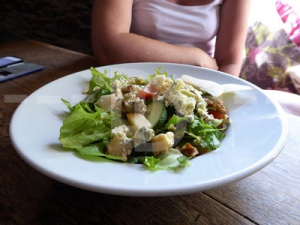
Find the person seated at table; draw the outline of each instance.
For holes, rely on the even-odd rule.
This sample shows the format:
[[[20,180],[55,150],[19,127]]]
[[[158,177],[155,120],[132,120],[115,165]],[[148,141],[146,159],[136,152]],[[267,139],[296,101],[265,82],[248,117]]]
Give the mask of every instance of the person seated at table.
[[[100,65],[135,62],[164,62],[185,64],[198,66],[217,70],[231,74],[235,76],[239,76],[242,62],[242,56],[246,38],[248,17],[251,0],[133,0],[94,0],[92,20],[92,46],[94,54]]]
[[[95,0],[94,3],[92,17],[92,44],[93,52],[100,65],[105,65],[121,63],[140,62],[164,62],[185,64],[198,66],[218,70],[236,76],[240,75],[246,36],[248,27],[248,18],[252,0]],[[298,102],[292,101],[283,102],[282,98],[277,94],[272,93],[272,96],[276,98],[287,112],[298,114],[300,107]],[[296,99],[294,95],[292,99]]]

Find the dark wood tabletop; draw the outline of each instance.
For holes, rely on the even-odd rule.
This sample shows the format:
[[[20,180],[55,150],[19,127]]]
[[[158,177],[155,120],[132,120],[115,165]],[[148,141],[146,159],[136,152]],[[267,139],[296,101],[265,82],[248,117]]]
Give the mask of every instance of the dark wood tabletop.
[[[300,224],[300,117],[287,114],[289,125],[289,133],[287,141],[282,151],[276,159],[260,171],[242,180],[207,191],[192,194],[164,197],[135,197],[117,196],[87,191],[58,182],[40,173],[24,162],[15,150],[10,140],[9,131],[10,120],[15,110],[23,99],[33,92],[51,81],[72,73],[87,69],[97,65],[94,57],[35,41],[26,41],[14,43],[0,44],[0,57],[9,56],[21,57],[26,61],[43,65],[45,69],[36,73],[0,83],[0,224],[181,224],[295,224]]]

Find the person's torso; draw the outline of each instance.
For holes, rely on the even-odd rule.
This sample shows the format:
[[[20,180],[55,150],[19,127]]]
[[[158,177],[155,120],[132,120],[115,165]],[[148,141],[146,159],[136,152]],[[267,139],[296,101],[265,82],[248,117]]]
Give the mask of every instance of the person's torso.
[[[208,53],[212,55],[214,50],[214,39],[218,30],[220,7],[223,0],[215,0],[208,4],[203,5],[187,6],[180,5],[164,0],[134,0],[133,3],[132,19],[131,32],[144,36],[165,42],[179,45],[199,47]]]

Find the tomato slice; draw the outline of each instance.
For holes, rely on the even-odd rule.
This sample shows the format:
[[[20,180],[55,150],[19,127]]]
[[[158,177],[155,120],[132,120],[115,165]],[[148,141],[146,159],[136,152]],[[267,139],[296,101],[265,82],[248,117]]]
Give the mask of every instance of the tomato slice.
[[[212,109],[208,109],[208,114],[212,114],[213,115],[215,119],[224,119],[224,118],[226,114],[225,113],[221,113]]]
[[[148,100],[151,99],[158,94],[159,91],[152,86],[151,84],[147,84],[137,95],[137,97],[141,98],[142,99]]]

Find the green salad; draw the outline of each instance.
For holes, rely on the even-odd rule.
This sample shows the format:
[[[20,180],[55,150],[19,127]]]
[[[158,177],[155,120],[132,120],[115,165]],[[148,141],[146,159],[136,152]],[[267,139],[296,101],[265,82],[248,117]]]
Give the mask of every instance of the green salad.
[[[73,106],[67,100],[62,99],[69,111],[68,115],[64,120],[60,132],[59,140],[63,147],[72,149],[84,156],[102,157],[111,160],[127,163],[144,164],[149,170],[174,170],[190,165],[192,159],[220,147],[223,138],[230,122],[226,109],[223,102],[196,87],[186,83],[182,79],[169,76],[167,72],[157,68],[154,74],[150,75],[146,78],[134,77],[116,72],[112,77],[107,76],[107,71],[101,72],[91,67],[91,78],[86,94],[86,98]]]

